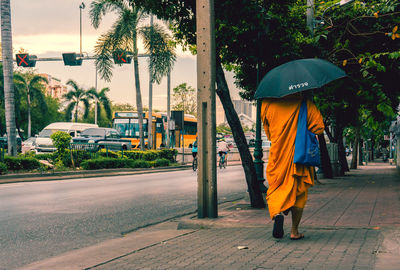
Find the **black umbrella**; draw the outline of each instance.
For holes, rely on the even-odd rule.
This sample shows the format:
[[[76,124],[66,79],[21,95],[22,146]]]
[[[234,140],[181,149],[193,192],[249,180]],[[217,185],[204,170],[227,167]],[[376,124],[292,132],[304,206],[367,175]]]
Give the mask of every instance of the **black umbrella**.
[[[325,60],[314,58],[309,59],[302,59],[289,62],[279,66],[273,69],[266,74],[260,83],[257,89],[254,97],[255,99],[268,98],[280,98],[291,94],[321,87],[326,84],[332,81],[346,76],[346,73],[341,69],[335,65]]]

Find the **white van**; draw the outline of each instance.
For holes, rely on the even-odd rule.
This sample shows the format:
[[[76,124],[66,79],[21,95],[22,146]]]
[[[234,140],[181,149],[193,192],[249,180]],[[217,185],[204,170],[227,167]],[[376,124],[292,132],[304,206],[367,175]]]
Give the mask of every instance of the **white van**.
[[[79,136],[82,131],[88,128],[98,128],[97,124],[78,123],[70,122],[57,122],[50,124],[43,129],[37,136],[35,142],[35,148],[36,152],[53,152],[57,150],[53,145],[52,141],[50,137],[52,134],[58,131],[62,131],[67,133],[74,137]]]

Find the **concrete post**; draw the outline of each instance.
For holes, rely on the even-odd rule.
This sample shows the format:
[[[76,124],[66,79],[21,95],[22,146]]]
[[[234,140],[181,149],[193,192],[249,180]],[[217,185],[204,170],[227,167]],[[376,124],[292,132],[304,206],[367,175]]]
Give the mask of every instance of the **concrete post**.
[[[197,85],[198,91],[197,95],[198,127],[198,156],[199,160],[198,175],[198,218],[214,218],[218,217],[217,202],[217,190],[216,157],[216,131],[215,79],[216,75],[214,17],[214,0],[196,0],[197,44]]]
[[[152,107],[153,89],[153,85],[152,70],[151,66],[152,64],[151,59],[152,55],[150,50],[150,55],[149,74],[149,102],[148,121],[148,148],[149,150],[154,148],[155,150],[156,146],[153,146],[152,127],[152,118],[153,120],[152,111]],[[153,17],[154,16],[150,15],[150,27],[153,27]]]
[[[171,147],[170,138],[170,102],[170,92],[171,80],[171,76],[170,72],[168,72],[167,79],[167,128],[166,141],[166,145],[169,149]]]

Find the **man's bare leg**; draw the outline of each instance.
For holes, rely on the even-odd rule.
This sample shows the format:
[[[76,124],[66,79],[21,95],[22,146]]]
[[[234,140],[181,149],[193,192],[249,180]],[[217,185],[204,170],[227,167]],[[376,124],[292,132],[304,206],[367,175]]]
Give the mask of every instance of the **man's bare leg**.
[[[295,238],[304,237],[304,235],[300,234],[298,230],[298,227],[302,217],[303,210],[302,208],[294,207],[294,206],[289,210],[291,210],[292,216],[292,223],[291,234],[291,238]]]

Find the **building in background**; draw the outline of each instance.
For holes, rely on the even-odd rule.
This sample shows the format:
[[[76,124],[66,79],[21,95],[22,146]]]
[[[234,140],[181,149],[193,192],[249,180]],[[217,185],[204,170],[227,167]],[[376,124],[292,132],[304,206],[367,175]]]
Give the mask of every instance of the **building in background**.
[[[67,93],[68,92],[67,87],[68,86],[63,85],[59,79],[55,78],[48,74],[43,73],[38,75],[44,77],[48,80],[48,84],[44,85],[46,86],[46,95],[48,95],[54,98],[61,99],[63,95]]]
[[[232,102],[240,120],[242,124],[242,126],[246,126],[250,128],[254,125],[255,121],[256,120],[252,117],[255,116],[255,107],[252,102],[247,101],[239,99],[235,99],[237,100],[232,100]],[[216,124],[219,125],[225,123],[227,124],[227,121],[223,107],[221,103],[217,97],[216,108]]]

